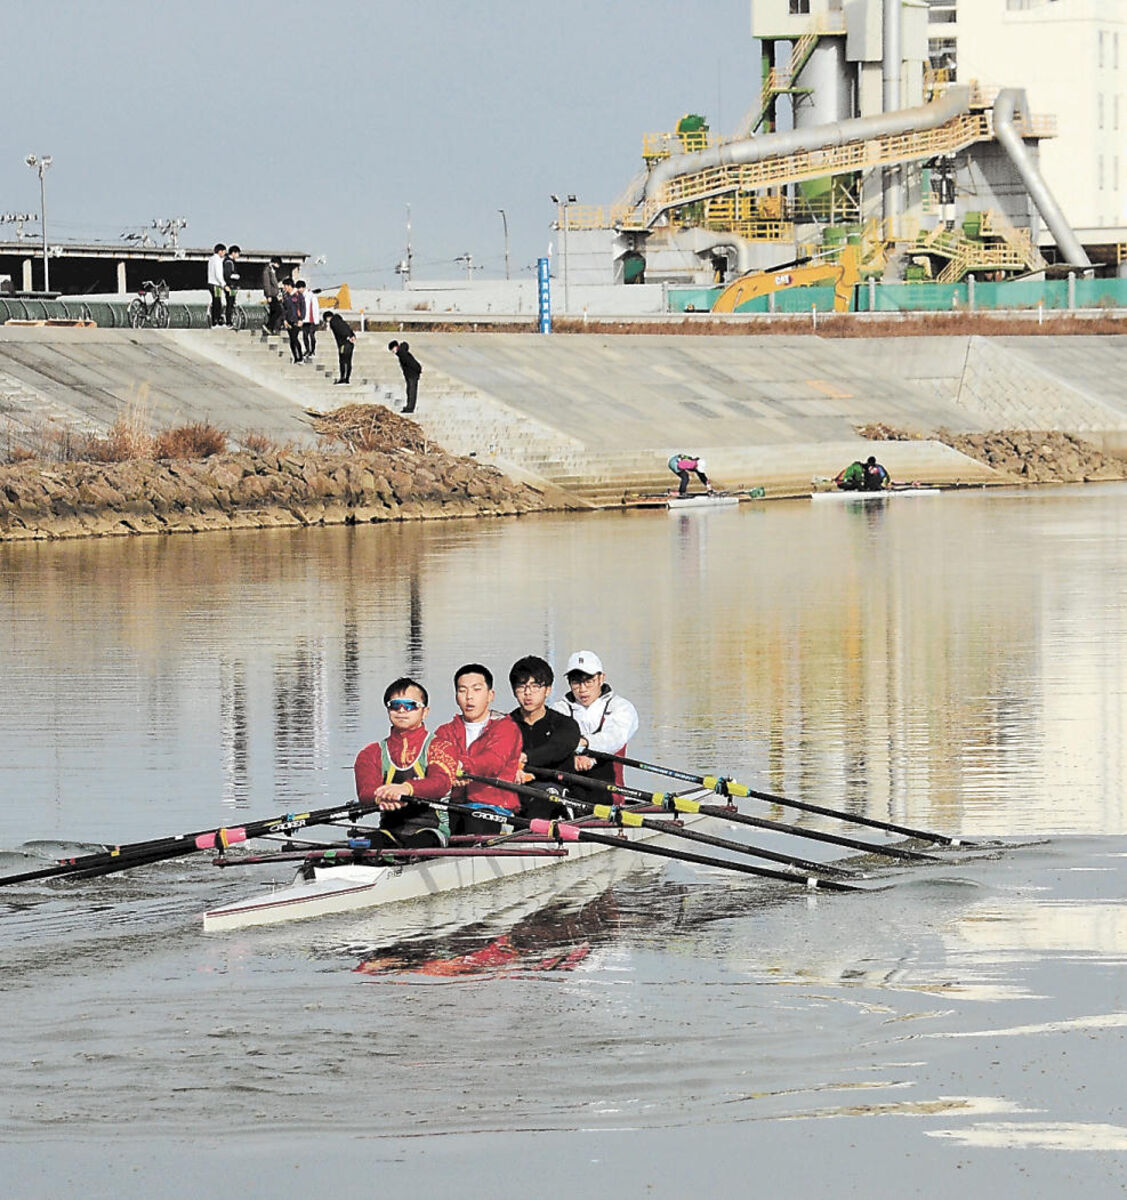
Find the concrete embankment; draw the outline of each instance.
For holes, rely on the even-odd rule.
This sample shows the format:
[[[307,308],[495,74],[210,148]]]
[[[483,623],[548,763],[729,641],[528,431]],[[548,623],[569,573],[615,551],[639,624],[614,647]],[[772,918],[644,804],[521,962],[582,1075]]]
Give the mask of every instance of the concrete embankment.
[[[157,462],[140,460],[116,463],[63,463],[47,467],[31,462],[0,467],[0,541],[11,541],[322,524],[327,525],[491,515],[519,515],[548,507],[543,494],[526,485],[513,483],[494,470],[432,452],[425,457],[406,450],[394,455],[376,452],[340,453],[225,454],[198,461]]]
[[[1117,382],[1127,373],[1127,339],[1114,336],[1009,337],[945,336],[834,339],[811,336],[537,335],[464,333],[412,333],[411,346],[424,365],[417,419],[427,443],[411,469],[432,470],[431,455],[446,451],[497,468],[510,479],[532,484],[542,505],[616,505],[671,486],[666,458],[676,450],[704,454],[713,478],[729,488],[764,486],[769,496],[808,493],[813,478],[831,476],[852,459],[875,453],[896,479],[965,484],[1007,483],[1044,474],[1015,475],[1011,457],[976,453],[974,439],[1001,430],[1036,430],[1076,436],[1113,453],[1127,447],[1127,403]],[[404,384],[383,332],[359,335],[353,387],[333,387],[329,370],[336,355],[325,337],[315,366],[294,367],[282,342],[254,332],[0,329],[0,416],[17,446],[43,424],[103,432],[124,406],[143,406],[156,424],[209,420],[240,440],[253,432],[305,449],[317,445],[310,415],[353,400],[393,407],[402,399]],[[859,429],[887,426],[889,438],[867,441]],[[281,513],[303,503],[285,492],[274,507]],[[396,494],[395,513],[406,517],[405,502]]]

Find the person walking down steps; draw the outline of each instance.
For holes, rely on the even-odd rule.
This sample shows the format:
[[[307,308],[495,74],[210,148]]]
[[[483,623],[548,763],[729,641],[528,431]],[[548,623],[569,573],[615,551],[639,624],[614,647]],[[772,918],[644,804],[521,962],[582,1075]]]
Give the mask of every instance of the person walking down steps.
[[[401,342],[394,340],[388,343],[388,350],[398,358],[406,384],[406,402],[403,413],[413,413],[416,409],[419,378],[423,368],[410,352],[409,345],[406,341]]]

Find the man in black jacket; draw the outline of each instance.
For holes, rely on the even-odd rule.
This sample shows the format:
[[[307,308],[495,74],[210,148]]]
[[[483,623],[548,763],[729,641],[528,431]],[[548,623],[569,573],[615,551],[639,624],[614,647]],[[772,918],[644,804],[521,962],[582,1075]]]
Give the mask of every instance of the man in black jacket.
[[[521,781],[540,787],[544,785],[525,769],[534,767],[563,771],[574,771],[574,754],[581,739],[580,727],[570,716],[546,708],[554,679],[552,668],[545,660],[536,656],[526,656],[514,663],[508,676],[518,705],[510,714],[520,730],[523,748]],[[561,805],[547,799],[522,797],[520,814],[531,819],[559,819],[568,815]]]
[[[388,349],[397,356],[406,382],[406,403],[403,412],[408,413],[414,412],[416,408],[419,377],[422,371],[421,365],[410,352],[409,343],[392,340],[388,345]]]
[[[301,364],[304,357],[300,340],[301,329],[304,319],[304,307],[302,298],[295,288],[293,279],[287,277],[282,284],[284,294],[282,304],[284,322],[288,332],[292,359],[293,364]]]
[[[282,322],[281,286],[277,275],[282,265],[280,258],[273,258],[263,267],[262,278],[263,295],[268,307],[267,317],[263,327],[268,333],[275,334],[281,330]]]
[[[339,378],[333,382],[339,384],[348,384],[350,380],[355,342],[355,333],[351,326],[335,310],[326,310],[325,320],[337,342],[339,366]]]
[[[238,261],[241,251],[238,245],[233,244],[229,248],[223,263],[223,268],[225,291],[225,321],[228,328],[233,327],[234,321],[234,314],[240,282],[240,273],[238,267]]]

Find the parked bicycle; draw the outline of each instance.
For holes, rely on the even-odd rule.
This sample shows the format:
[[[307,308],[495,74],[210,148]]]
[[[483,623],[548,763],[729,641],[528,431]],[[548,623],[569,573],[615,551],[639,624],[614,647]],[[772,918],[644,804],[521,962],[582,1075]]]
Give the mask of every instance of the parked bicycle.
[[[231,314],[231,328],[240,331],[246,328],[248,318],[245,310],[241,305],[236,302]],[[210,304],[206,308],[206,322],[208,328],[212,328],[214,324],[213,317]]]
[[[157,328],[167,328],[171,322],[168,304],[169,289],[164,280],[158,282],[148,281],[144,282],[129,307],[128,318],[130,326],[134,328],[148,327]]]

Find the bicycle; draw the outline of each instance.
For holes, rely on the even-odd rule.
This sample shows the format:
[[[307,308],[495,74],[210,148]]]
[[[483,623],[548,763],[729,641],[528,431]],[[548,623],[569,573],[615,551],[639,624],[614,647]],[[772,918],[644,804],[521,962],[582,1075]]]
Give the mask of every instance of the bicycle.
[[[132,328],[150,327],[155,328],[168,328],[170,323],[170,316],[168,304],[169,289],[164,280],[157,282],[145,281],[128,308],[128,320]]]
[[[241,305],[236,302],[231,314],[231,318],[230,327],[237,331],[241,331],[246,328],[248,318],[245,310]],[[214,322],[210,302],[206,310],[206,322],[208,328],[214,328]],[[225,319],[221,324],[226,325]]]

